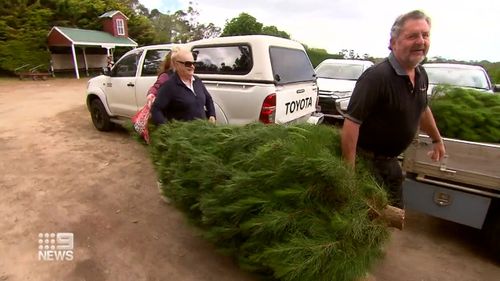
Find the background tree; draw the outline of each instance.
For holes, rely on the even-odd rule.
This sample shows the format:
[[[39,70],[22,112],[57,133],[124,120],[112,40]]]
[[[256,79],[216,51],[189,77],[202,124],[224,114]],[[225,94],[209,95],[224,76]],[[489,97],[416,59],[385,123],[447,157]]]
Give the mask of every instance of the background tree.
[[[212,24],[201,24],[197,23],[198,11],[191,6],[184,11],[180,10],[172,14],[162,14],[157,9],[151,12],[136,0],[14,0],[0,2],[0,73],[12,73],[15,68],[28,63],[32,66],[45,63],[45,69],[49,66],[50,54],[47,49],[47,34],[53,26],[58,26],[97,30],[102,30],[102,22],[98,17],[108,11],[119,10],[128,17],[129,36],[141,46],[156,43],[183,42],[220,35],[220,29]]]
[[[154,43],[161,43],[172,42],[172,36],[173,36],[172,32],[174,29],[175,22],[175,18],[171,15],[161,13],[158,9],[153,9],[150,14],[149,17],[152,23],[154,29],[155,35]]]
[[[221,36],[253,35],[261,34],[264,35],[268,35],[290,39],[290,35],[284,31],[278,30],[277,26],[264,26],[262,23],[258,22],[256,18],[247,13],[240,13],[238,17],[232,19],[226,22]]]
[[[0,74],[12,73],[15,68],[27,63],[34,65],[44,64],[48,65],[50,58],[50,54],[47,49],[47,34],[53,26],[73,27],[83,29],[102,30],[102,22],[98,17],[108,11],[119,10],[128,17],[129,36],[141,46],[153,44],[176,42],[185,42],[205,38],[222,36],[263,34],[286,38],[291,38],[288,33],[280,30],[275,26],[266,26],[250,14],[242,13],[237,17],[227,21],[221,35],[221,29],[212,23],[202,24],[198,22],[199,13],[196,7],[196,3],[190,2],[188,9],[173,12],[162,13],[156,9],[150,11],[137,0],[11,0],[9,1],[0,1]],[[330,54],[322,49],[310,49],[305,46],[313,64],[316,65],[324,59],[341,57],[359,59],[367,59],[377,62],[382,59],[370,57],[367,53],[361,56],[353,50],[344,49],[337,54]],[[465,63],[479,64],[486,68],[492,79],[496,83],[500,83],[500,63],[491,63],[487,61]],[[436,61],[451,62],[460,62],[437,57]]]
[[[0,5],[0,37],[2,41],[0,45],[0,69],[4,70],[13,70],[21,65],[28,64],[34,66],[48,62],[49,56],[45,46],[46,36],[49,29],[49,23],[44,19],[49,18],[54,14],[51,10],[43,7],[38,0],[31,3],[21,0],[14,0],[12,1],[3,1]]]
[[[192,35],[193,40],[203,39],[210,38],[219,37],[221,33],[221,29],[220,27],[216,27],[213,23],[210,23],[206,25],[204,24],[197,24],[193,26]]]
[[[268,35],[290,39],[290,35],[284,31],[282,31],[278,30],[276,26],[263,26],[262,29],[261,34]]]
[[[198,19],[199,13],[196,9],[191,6],[190,5],[186,11],[180,10],[174,13],[174,21],[175,23],[173,31],[174,35],[173,42],[181,42],[183,43],[204,38],[217,37],[220,35],[220,28],[215,26],[213,23],[207,24],[208,25],[198,23]]]
[[[324,49],[313,48],[309,48],[306,46],[304,46],[313,66],[314,67],[315,67],[324,60],[327,59],[341,59],[343,58],[343,54],[330,54]]]
[[[128,25],[129,37],[136,41],[140,45],[149,45],[155,43],[156,33],[154,28],[150,20],[146,16],[140,15],[132,14],[129,16]]]
[[[256,18],[246,13],[241,13],[238,17],[234,18],[229,21],[226,21],[223,31],[221,35],[222,37],[226,36],[247,35],[261,34],[263,24],[257,21]]]
[[[483,67],[485,67],[487,71],[491,78],[493,84],[500,84],[500,62],[491,63],[489,62],[485,62],[487,63],[483,63]]]

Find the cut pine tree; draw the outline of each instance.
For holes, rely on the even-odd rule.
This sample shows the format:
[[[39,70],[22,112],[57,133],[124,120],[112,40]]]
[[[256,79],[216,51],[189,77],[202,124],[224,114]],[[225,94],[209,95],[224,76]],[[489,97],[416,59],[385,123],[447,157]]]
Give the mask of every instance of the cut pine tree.
[[[494,143],[500,143],[500,95],[475,90],[445,86],[438,86],[433,91],[433,95],[430,101],[430,105],[439,130],[442,136],[449,138],[479,142]]]
[[[387,207],[387,195],[359,162],[356,172],[344,165],[340,157],[340,139],[338,130],[331,127],[305,124],[288,126],[255,124],[237,127],[229,126],[216,126],[203,121],[177,122],[162,126],[153,132],[149,149],[164,194],[168,196],[173,204],[185,213],[190,220],[201,229],[204,237],[216,245],[221,252],[235,257],[242,268],[254,272],[265,279],[284,280],[356,280],[366,275],[374,261],[381,256],[382,245],[388,237],[387,213],[401,228],[404,218],[404,211]]]

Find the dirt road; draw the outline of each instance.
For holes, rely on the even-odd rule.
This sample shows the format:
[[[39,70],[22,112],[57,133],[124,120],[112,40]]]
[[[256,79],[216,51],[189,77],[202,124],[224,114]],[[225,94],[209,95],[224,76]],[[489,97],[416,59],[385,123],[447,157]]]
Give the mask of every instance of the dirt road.
[[[240,270],[231,259],[217,254],[211,245],[197,236],[196,229],[187,224],[180,212],[160,199],[156,187],[154,171],[144,148],[133,140],[121,129],[107,134],[96,131],[84,106],[86,79],[54,79],[46,81],[21,81],[0,79],[0,280],[85,280],[89,281],[114,280],[173,280],[177,281],[206,280],[257,280],[254,276]],[[487,281],[500,280],[500,265],[485,255],[476,242],[479,238],[476,230],[410,212],[407,216],[407,227],[403,232],[394,230],[386,249],[386,256],[372,270],[377,281],[447,281],[468,280]],[[39,234],[69,232],[74,234],[73,261],[42,261],[38,257]]]

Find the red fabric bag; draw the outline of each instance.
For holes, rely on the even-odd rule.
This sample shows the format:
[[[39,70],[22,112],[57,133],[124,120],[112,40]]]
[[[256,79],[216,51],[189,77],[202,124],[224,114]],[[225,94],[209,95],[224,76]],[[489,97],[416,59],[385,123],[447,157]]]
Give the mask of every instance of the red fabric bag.
[[[132,117],[132,121],[135,131],[143,137],[145,141],[149,144],[150,139],[149,138],[148,124],[151,113],[150,114],[152,102],[154,101],[154,97],[153,95],[150,99],[148,95],[148,100],[146,104]]]

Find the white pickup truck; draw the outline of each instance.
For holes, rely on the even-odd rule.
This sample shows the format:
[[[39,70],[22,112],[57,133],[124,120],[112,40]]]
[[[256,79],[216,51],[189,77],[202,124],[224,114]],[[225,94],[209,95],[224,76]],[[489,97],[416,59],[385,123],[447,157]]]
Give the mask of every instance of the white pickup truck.
[[[194,53],[196,58],[195,73],[204,83],[214,100],[217,122],[225,124],[245,124],[258,121],[265,123],[274,123],[283,124],[297,122],[322,123],[323,115],[317,112],[318,91],[314,69],[302,45],[294,41],[276,37],[259,35],[250,35],[207,39],[191,42],[183,45]],[[158,65],[172,48],[172,44],[165,44],[138,48],[126,53],[113,67],[109,72],[89,80],[87,88],[87,105],[94,125],[98,130],[105,131],[112,129],[113,123],[122,123],[136,113],[146,102],[147,91],[156,79]]]

